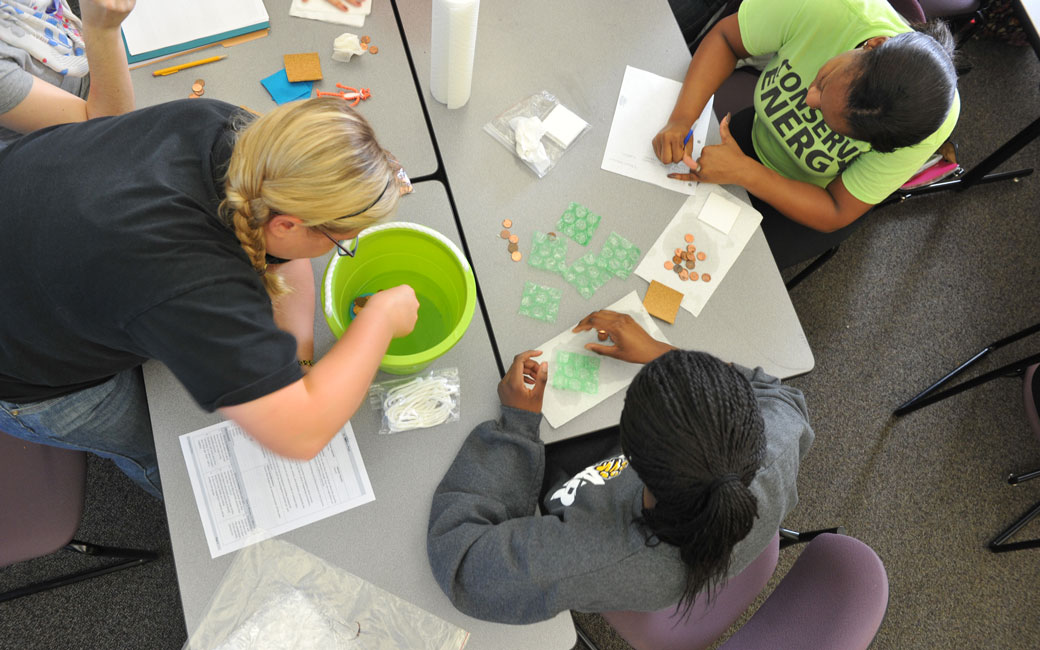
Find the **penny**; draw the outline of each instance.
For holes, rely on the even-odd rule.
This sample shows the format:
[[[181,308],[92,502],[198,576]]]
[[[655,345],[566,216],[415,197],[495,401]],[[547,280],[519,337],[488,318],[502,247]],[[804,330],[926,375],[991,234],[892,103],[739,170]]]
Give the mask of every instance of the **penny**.
[[[512,227],[512,222],[510,219],[506,219],[502,221],[502,226],[507,229]]]
[[[706,259],[706,253],[702,252],[697,252],[696,256],[698,260],[703,261]]]
[[[368,48],[369,53],[373,54],[377,54],[379,50],[377,46],[373,45]]]
[[[502,230],[499,235],[501,239],[509,239],[510,235],[509,231],[507,230]]]
[[[197,84],[204,87],[205,83],[204,79],[199,78],[195,80],[193,85]]]
[[[681,265],[675,265],[673,270],[674,270],[676,274],[679,274],[683,269]]]
[[[690,272],[689,275],[689,279],[692,281],[697,281],[698,279],[698,273],[696,272]]]
[[[711,278],[710,274],[706,273],[701,274],[701,278],[704,282],[708,282],[712,279]]]
[[[691,269],[695,268],[695,262],[691,259],[690,259],[685,262],[685,265],[687,269]]]
[[[597,333],[597,337],[599,341],[606,341],[609,337],[609,336],[605,330],[598,330]]]
[[[680,279],[684,281],[688,280],[689,276],[686,270],[681,270],[679,274]]]
[[[688,254],[685,250],[680,253],[680,258],[684,261],[688,260]]]
[[[685,241],[689,243],[694,241],[694,236],[691,234],[687,233],[684,237]]]
[[[675,264],[681,264],[682,260],[679,255],[677,255],[672,258],[672,262]]]
[[[515,262],[519,262],[522,258],[522,253],[518,251],[515,251],[511,253],[511,259]]]
[[[364,35],[360,38],[360,42],[367,45],[367,44],[371,42],[371,40],[370,36]]]
[[[557,238],[557,234],[554,232],[550,232],[546,235],[550,238],[555,240]]]
[[[688,244],[686,248],[688,253],[693,253],[696,251],[696,247],[692,244]]]
[[[669,260],[664,262],[664,268],[667,270],[673,270],[674,266],[673,262]]]
[[[508,246],[507,248],[510,253],[516,252],[518,249],[518,245],[517,243],[513,243],[511,242]]]
[[[203,84],[202,84],[197,81],[192,85],[192,90],[196,93],[201,93],[203,90]]]
[[[518,243],[518,236],[514,234],[509,236],[508,239],[510,242],[515,244]]]
[[[199,98],[200,96],[200,95],[193,93],[189,95],[188,98]]]

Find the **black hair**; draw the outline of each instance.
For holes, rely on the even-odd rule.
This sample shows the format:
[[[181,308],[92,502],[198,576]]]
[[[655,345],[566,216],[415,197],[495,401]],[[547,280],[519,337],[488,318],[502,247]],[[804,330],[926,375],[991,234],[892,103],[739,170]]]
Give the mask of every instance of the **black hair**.
[[[957,71],[953,61],[954,40],[950,31],[943,21],[914,25],[915,30],[890,37],[880,45],[864,52],[856,78],[850,85],[846,117],[853,137],[869,142],[874,150],[884,153],[919,143],[938,129],[944,122],[953,103],[957,82]]]
[[[657,501],[652,508],[644,508],[640,521],[647,533],[648,546],[662,541],[677,547],[686,569],[684,593],[678,605],[687,615],[697,595],[707,589],[709,598],[728,572],[732,548],[749,534],[757,514],[757,500],[749,487],[765,456],[764,423],[750,382],[733,367],[708,354],[674,349],[643,367],[629,387],[620,421],[620,444],[631,466]]]

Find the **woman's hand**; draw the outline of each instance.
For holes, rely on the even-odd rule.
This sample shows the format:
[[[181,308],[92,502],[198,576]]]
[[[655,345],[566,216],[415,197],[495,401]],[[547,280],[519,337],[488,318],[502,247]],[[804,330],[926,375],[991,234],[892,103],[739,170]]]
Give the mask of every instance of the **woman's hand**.
[[[742,181],[748,168],[756,163],[742,152],[739,145],[733,138],[729,130],[730,116],[728,113],[720,123],[721,144],[705,146],[699,159],[695,162],[687,153],[682,160],[692,171],[688,174],[669,174],[670,178],[686,181],[693,181],[720,184],[732,184],[745,185]]]
[[[679,120],[671,119],[653,139],[652,144],[655,154],[662,163],[669,164],[683,160],[692,150],[692,142],[687,142],[684,146],[684,141],[691,130],[690,124],[686,124],[685,120]]]
[[[628,362],[644,364],[675,348],[652,337],[629,315],[607,310],[602,310],[593,313],[583,319],[572,331],[576,333],[593,329],[606,334],[614,344],[587,343],[584,348],[599,354]]]
[[[531,358],[541,355],[541,350],[529,350],[515,356],[512,364],[498,386],[498,392],[502,405],[536,413],[541,413],[543,395],[548,375],[548,362],[537,363]]]
[[[85,30],[113,30],[118,29],[127,16],[135,6],[136,0],[81,0],[80,9]]]
[[[380,291],[371,296],[361,313],[367,313],[370,309],[382,313],[388,318],[393,338],[403,337],[411,333],[416,323],[419,304],[413,289],[408,285],[400,285],[392,288]]]

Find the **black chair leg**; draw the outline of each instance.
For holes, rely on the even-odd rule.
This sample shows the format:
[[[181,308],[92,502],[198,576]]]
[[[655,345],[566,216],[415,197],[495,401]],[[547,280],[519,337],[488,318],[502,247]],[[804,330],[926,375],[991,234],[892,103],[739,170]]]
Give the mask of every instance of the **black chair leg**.
[[[808,542],[820,535],[826,533],[845,535],[847,534],[845,527],[840,526],[833,528],[823,529],[811,531],[799,532],[784,528],[780,528],[779,533],[781,537],[779,547],[782,549],[797,544]]]
[[[1040,502],[1037,502],[1030,510],[990,541],[988,547],[991,552],[998,553],[1008,552],[1033,548],[1040,548],[1040,539],[1034,539],[1017,542],[1007,542],[1007,540],[1032,520],[1040,514]]]
[[[834,256],[840,247],[840,243],[822,254],[814,260],[788,282],[786,284],[786,288],[789,292]]]
[[[900,416],[997,378],[1020,373],[1028,366],[1040,361],[1040,354],[1033,355],[1012,363],[943,391],[938,390],[991,352],[1030,335],[1040,332],[1040,323],[1037,323],[987,346],[930,386],[896,408],[893,415]]]
[[[116,560],[116,561],[97,568],[82,571],[40,582],[6,592],[0,593],[0,602],[6,601],[74,583],[147,563],[160,557],[157,553],[144,550],[107,547],[76,540],[72,540],[64,549],[86,555]]]
[[[1020,474],[1011,474],[1008,478],[1008,483],[1013,486],[1023,482],[1031,480],[1040,477],[1040,469],[1038,469],[1033,471]]]

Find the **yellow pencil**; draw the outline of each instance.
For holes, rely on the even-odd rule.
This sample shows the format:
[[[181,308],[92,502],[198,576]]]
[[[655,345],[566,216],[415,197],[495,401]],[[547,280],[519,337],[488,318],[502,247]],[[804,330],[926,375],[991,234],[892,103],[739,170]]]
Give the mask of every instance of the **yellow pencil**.
[[[190,68],[201,65],[217,61],[228,57],[225,55],[221,55],[200,60],[182,64],[154,71],[152,76],[164,76],[172,74],[184,69]]]

